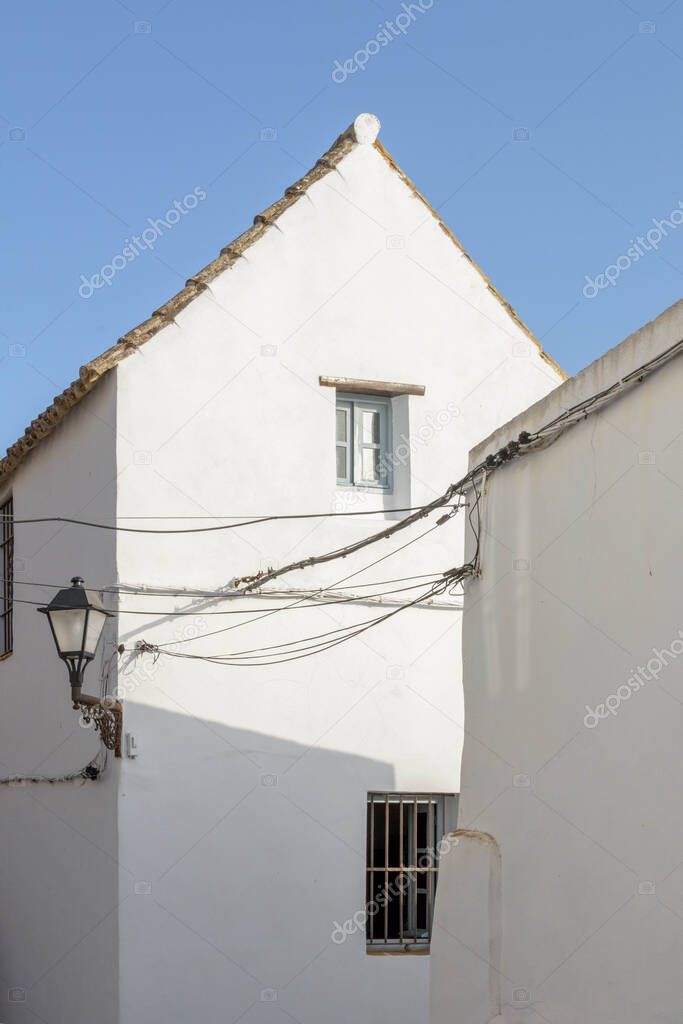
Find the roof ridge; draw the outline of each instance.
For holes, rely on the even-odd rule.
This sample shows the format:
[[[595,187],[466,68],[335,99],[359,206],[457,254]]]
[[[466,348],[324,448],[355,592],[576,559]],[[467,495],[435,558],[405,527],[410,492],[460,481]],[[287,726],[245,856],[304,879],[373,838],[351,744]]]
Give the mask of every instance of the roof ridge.
[[[362,113],[337,138],[330,147],[302,177],[286,188],[282,197],[254,217],[252,225],[220,250],[219,255],[187,280],[183,288],[153,312],[151,316],[119,338],[115,344],[79,368],[79,376],[38,415],[0,461],[0,485],[43,438],[49,435],[83,397],[90,392],[102,377],[165,327],[175,322],[175,317],[208,287],[209,283],[243,257],[245,252],[269,230],[281,216],[302,197],[310,186],[332,172],[356,144],[373,145],[436,219],[439,225],[484,279],[488,287],[507,311],[537,346],[542,357],[566,379],[567,375],[546,352],[512,307],[498,292],[476,262],[472,259],[432,205],[428,202],[376,138],[381,124],[373,114]]]

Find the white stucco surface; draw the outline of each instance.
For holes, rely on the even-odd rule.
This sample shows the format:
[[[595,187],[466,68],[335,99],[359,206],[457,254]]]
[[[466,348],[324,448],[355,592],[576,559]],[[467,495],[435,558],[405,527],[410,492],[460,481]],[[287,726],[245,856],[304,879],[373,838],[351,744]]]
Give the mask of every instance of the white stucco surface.
[[[352,511],[429,501],[465,470],[467,448],[502,418],[558,383],[556,375],[490,292],[481,278],[374,147],[358,146],[250,252],[152,342],[119,368],[118,514],[246,515],[268,512]],[[344,922],[364,906],[366,793],[370,790],[458,791],[461,721],[459,612],[423,609],[405,613],[363,637],[320,656],[269,668],[243,669],[163,659],[127,700],[127,726],[140,736],[141,757],[123,766],[120,818],[122,860],[153,886],[153,897],[128,901],[121,925],[121,989],[133,993],[126,1021],[157,998],[157,978],[138,971],[144,946],[172,964],[183,962],[191,941],[196,963],[214,962],[217,980],[208,985],[203,973],[167,982],[167,1020],[183,1020],[186,999],[206,1021],[222,1020],[226,1005],[249,1022],[263,1019],[262,990],[275,990],[281,1008],[266,1006],[271,1019],[372,1022],[425,1020],[427,1009],[427,958],[367,956],[361,929],[341,946],[331,940],[335,922]],[[350,542],[381,526],[382,516],[265,525],[197,538],[119,538],[118,571],[122,582],[219,588],[237,576]],[[426,396],[398,400],[395,419],[411,450],[400,494],[391,498],[337,491],[334,474],[334,390],[318,386],[320,374],[426,385]],[[371,617],[372,607],[331,608],[287,612],[251,626],[183,646],[207,654],[280,643]],[[442,570],[462,561],[462,517],[346,585]],[[331,585],[423,532],[423,523],[407,535],[329,567],[284,578],[284,586]],[[183,622],[124,617],[125,639],[167,640],[179,635]],[[209,616],[200,631],[228,624]],[[263,774],[278,777],[274,787],[261,785]],[[136,450],[151,454],[136,465]]]
[[[363,512],[347,519],[305,519],[193,536],[120,533],[103,563],[102,534],[64,533],[85,547],[59,550],[54,566],[36,566],[41,577],[61,582],[65,563],[78,562],[89,582],[177,591],[179,596],[123,594],[116,637],[127,649],[110,681],[125,693],[125,730],[135,736],[138,757],[121,761],[118,785],[118,954],[115,965],[121,1024],[242,1021],[418,1024],[428,1018],[428,956],[367,956],[361,929],[342,943],[333,942],[334,929],[365,906],[365,801],[368,791],[458,792],[462,727],[459,596],[449,598],[450,606],[412,609],[326,654],[268,667],[248,668],[134,654],[135,642],[178,643],[177,651],[207,655],[280,644],[373,617],[382,610],[368,603],[295,609],[200,640],[197,635],[239,624],[239,616],[214,613],[282,607],[284,598],[200,602],[182,590],[227,588],[234,578],[347,543],[395,521],[398,507],[428,502],[466,471],[468,450],[494,427],[558,385],[557,373],[421,202],[373,145],[358,145],[271,230],[167,327],[109,374],[106,389],[116,397],[115,493],[93,518],[187,516],[186,525],[262,513]],[[334,453],[335,390],[319,386],[320,375],[425,385],[426,394],[392,400],[397,485],[388,496],[336,488]],[[396,550],[428,528],[429,522],[328,567],[285,576],[278,588],[329,586],[341,580],[346,593],[376,581],[442,571],[463,561],[463,514],[410,547]],[[34,511],[50,499],[40,490],[26,499]],[[18,481],[39,465],[39,453],[15,474]],[[56,666],[46,637],[43,672]],[[53,436],[68,444],[71,417]],[[105,388],[100,387],[82,403],[83,416]],[[36,736],[32,766],[46,742]],[[25,506],[17,483],[15,514]],[[69,725],[66,686],[60,691]],[[156,517],[154,527],[179,525]]]
[[[98,978],[97,1004],[98,1024],[114,1024],[118,1019],[118,922],[117,769],[111,758],[98,782],[32,783],[0,784],[2,850],[0,876],[0,1018],[10,1024],[21,1024],[41,1018],[53,1024],[91,1024],[93,1017],[93,978]],[[99,584],[112,581],[116,570],[114,534],[77,530],[51,523],[15,526],[15,563],[14,652],[0,663],[0,778],[41,776],[56,778],[78,772],[97,756],[101,745],[92,730],[81,728],[71,703],[65,667],[58,661],[47,624],[35,611],[75,574],[83,574]],[[115,390],[111,378],[64,422],[0,492],[0,501],[12,492],[16,519],[52,514],[77,516],[112,523],[115,510]],[[113,634],[109,631],[92,675],[102,674],[102,658],[111,658]],[[55,589],[28,585],[29,581],[51,581]]]
[[[459,826],[491,834],[500,848],[502,911],[498,922],[488,917],[480,892],[487,847],[479,846],[480,858],[454,850],[448,879],[437,895],[437,922],[471,922],[474,939],[489,929],[489,941],[500,948],[500,963],[489,962],[500,984],[501,1021],[509,1024],[541,1018],[560,1024],[582,1021],[675,1022],[680,1014],[683,818],[680,813],[682,624],[680,615],[682,446],[679,412],[683,362],[679,356],[601,411],[564,433],[555,443],[493,472],[486,483],[480,577],[467,584],[464,620],[465,737]],[[533,431],[573,404],[603,389],[677,342],[683,337],[683,304],[678,304],[473,450],[472,465],[526,429]],[[481,945],[453,927],[449,936],[436,931],[433,959],[433,1023],[457,1019],[465,1006],[468,1024],[491,1021],[489,994],[481,989]]]
[[[501,869],[499,849],[494,839],[486,833],[461,829],[445,837],[440,862],[438,897],[434,915],[429,990],[431,1024],[452,1024],[454,1019],[466,1021],[480,1019],[491,1021],[498,1017],[501,1008],[500,959]],[[464,959],[467,964],[467,985],[454,991],[454,962],[461,971]],[[459,898],[463,875],[467,878],[468,894],[466,904]]]

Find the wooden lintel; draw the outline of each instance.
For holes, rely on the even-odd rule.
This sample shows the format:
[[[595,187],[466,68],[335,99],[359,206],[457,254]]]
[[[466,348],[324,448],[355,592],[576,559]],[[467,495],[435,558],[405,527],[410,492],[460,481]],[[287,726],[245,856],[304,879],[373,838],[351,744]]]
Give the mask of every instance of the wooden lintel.
[[[319,385],[326,387],[332,387],[340,391],[350,393],[357,393],[376,394],[392,397],[404,395],[424,396],[426,389],[424,385],[409,384],[396,382],[374,381],[354,378],[325,376],[321,375],[319,379]]]

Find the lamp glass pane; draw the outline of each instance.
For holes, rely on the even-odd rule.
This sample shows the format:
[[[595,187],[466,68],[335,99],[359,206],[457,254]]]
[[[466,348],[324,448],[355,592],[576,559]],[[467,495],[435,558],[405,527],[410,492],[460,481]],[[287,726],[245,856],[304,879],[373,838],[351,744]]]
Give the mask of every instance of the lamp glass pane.
[[[86,609],[68,609],[66,610],[52,610],[48,612],[55,635],[60,655],[80,653],[83,642],[83,634],[85,623]]]
[[[102,611],[91,610],[89,617],[84,648],[85,654],[94,656],[102,631],[107,616]]]

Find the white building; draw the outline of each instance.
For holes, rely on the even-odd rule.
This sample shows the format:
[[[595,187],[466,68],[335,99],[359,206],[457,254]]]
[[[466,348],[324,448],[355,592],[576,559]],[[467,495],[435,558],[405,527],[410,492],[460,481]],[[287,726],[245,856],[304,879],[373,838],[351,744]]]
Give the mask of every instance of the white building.
[[[458,841],[442,859],[431,962],[433,1023],[603,1022],[672,1024],[680,1019],[680,966],[683,955],[683,815],[680,793],[683,770],[683,615],[680,596],[683,573],[683,434],[680,413],[683,384],[683,303],[679,303],[485,440],[471,454],[472,469],[526,430],[533,438],[515,459],[489,470],[481,509],[480,576],[466,585],[464,625],[465,736]],[[540,439],[533,435],[556,420]]]
[[[404,866],[454,821],[461,748],[460,597],[444,593],[314,657],[290,660],[294,640],[311,655],[317,639],[342,639],[346,630],[426,594],[430,581],[462,560],[464,513],[437,528],[434,517],[346,559],[284,576],[249,598],[239,596],[233,580],[353,542],[398,522],[404,509],[429,502],[463,473],[472,444],[560,383],[562,374],[379,143],[376,117],[362,114],[307,174],[169,302],[89,365],[0,462],[0,505],[13,516],[14,580],[5,591],[5,657],[0,663],[0,747],[4,778],[77,778],[56,784],[16,781],[0,790],[3,820],[0,971],[7,997],[3,1020],[57,1024],[264,1022],[417,1024],[428,1015],[429,909],[435,878],[426,871],[365,929],[368,798],[372,799],[375,892],[390,880],[401,828]],[[92,761],[102,768],[100,736],[81,725],[46,625],[34,610],[78,572],[117,614],[86,677],[86,691],[123,695],[124,757],[109,758],[95,781],[79,776]],[[239,523],[236,517],[317,515],[205,533],[125,532],[121,529],[193,530]],[[71,524],[21,522],[48,514],[119,527],[119,532]],[[12,576],[8,543],[0,576]],[[300,592],[336,588],[303,602]],[[194,658],[231,655],[229,664]],[[140,654],[142,639],[161,651]]]

